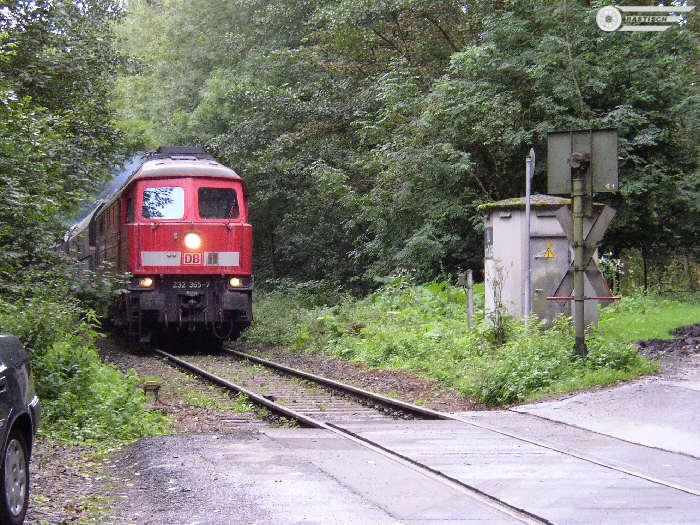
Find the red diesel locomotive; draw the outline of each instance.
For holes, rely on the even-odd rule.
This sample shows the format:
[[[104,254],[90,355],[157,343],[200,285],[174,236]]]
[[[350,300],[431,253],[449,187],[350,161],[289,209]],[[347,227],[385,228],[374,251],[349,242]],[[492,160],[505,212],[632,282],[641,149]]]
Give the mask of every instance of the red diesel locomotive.
[[[65,250],[89,262],[92,268],[106,267],[113,271],[131,274],[127,289],[113,304],[110,314],[111,321],[146,343],[154,333],[200,332],[222,339],[234,339],[252,322],[252,228],[248,221],[247,198],[244,181],[232,170],[218,163],[201,149],[191,148],[162,147],[146,157],[144,162],[113,195],[104,200],[66,235]]]

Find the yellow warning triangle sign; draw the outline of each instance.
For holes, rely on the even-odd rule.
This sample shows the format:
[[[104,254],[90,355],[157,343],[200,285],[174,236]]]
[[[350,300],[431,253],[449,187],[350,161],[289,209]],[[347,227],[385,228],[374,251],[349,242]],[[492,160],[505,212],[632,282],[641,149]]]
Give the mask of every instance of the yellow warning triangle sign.
[[[545,258],[555,258],[555,254],[554,253],[551,249],[551,243],[547,241],[546,250],[543,256]]]

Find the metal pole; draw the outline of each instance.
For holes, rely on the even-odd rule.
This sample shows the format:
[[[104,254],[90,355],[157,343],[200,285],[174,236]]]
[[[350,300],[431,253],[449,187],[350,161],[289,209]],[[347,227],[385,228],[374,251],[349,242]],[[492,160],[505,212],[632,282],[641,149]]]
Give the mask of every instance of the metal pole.
[[[466,280],[467,284],[467,304],[468,326],[471,329],[473,326],[474,308],[473,285],[473,277],[472,270],[468,268],[467,272],[467,276]]]
[[[529,327],[529,318],[531,311],[531,242],[530,235],[531,199],[531,181],[534,170],[535,156],[534,149],[530,148],[529,155],[525,157],[526,167],[526,188],[525,211],[525,242],[526,246],[525,261],[525,279],[524,302],[524,308],[525,326]]]
[[[574,294],[574,315],[575,343],[574,350],[575,354],[582,357],[586,355],[587,351],[585,340],[584,300],[584,237],[583,233],[584,201],[585,192],[584,183],[585,168],[581,170],[574,170],[574,175],[572,179],[573,236],[574,260],[574,277],[573,282]]]

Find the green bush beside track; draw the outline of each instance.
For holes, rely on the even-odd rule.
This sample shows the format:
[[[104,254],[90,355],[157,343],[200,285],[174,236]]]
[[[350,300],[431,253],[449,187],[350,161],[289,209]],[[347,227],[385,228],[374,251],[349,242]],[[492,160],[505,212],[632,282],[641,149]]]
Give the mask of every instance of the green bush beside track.
[[[489,406],[497,406],[598,385],[604,385],[656,372],[659,364],[638,353],[634,342],[651,337],[670,337],[669,329],[700,320],[700,304],[690,296],[685,302],[638,294],[623,298],[620,304],[603,309],[598,327],[589,330],[587,336],[589,351],[587,358],[577,360],[572,353],[574,337],[569,318],[561,317],[548,329],[536,324],[528,331],[521,322],[507,318],[505,325],[505,343],[497,344],[492,323],[483,315],[483,285],[477,285],[475,327],[469,331],[466,322],[464,290],[444,282],[416,285],[405,279],[398,278],[363,299],[340,297],[336,306],[314,306],[308,297],[292,293],[270,292],[257,294],[254,326],[243,336],[249,342],[284,345],[295,351],[313,352],[340,357],[372,367],[409,370],[424,376],[434,378]]]
[[[98,334],[94,327],[97,319],[93,314],[84,312],[74,303],[35,298],[20,304],[10,304],[0,301],[0,331],[13,333],[21,339],[30,353],[37,391],[41,401],[42,415],[40,434],[62,441],[80,443],[104,447],[130,441],[143,436],[160,434],[169,431],[169,421],[157,412],[149,411],[143,407],[146,401],[143,391],[138,386],[139,378],[133,373],[124,374],[115,367],[102,361],[95,345]]]

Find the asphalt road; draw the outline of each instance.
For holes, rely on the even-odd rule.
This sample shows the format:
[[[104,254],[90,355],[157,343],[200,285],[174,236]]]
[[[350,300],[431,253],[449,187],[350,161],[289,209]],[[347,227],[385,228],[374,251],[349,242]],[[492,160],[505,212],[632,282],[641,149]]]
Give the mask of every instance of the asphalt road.
[[[215,435],[182,435],[142,440],[127,451],[119,463],[132,479],[113,521],[124,523],[165,524],[278,524],[301,523],[336,524],[429,524],[542,522],[557,523],[700,523],[700,355],[672,377],[653,378],[557,400],[519,407],[509,411],[460,413],[461,421],[407,421],[343,424],[346,429],[394,452],[390,455],[324,430],[276,428]]]

